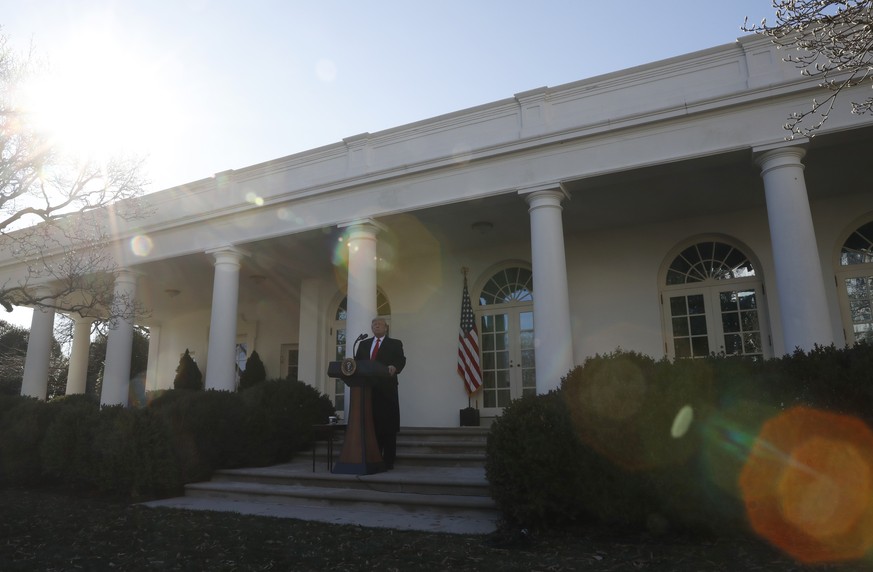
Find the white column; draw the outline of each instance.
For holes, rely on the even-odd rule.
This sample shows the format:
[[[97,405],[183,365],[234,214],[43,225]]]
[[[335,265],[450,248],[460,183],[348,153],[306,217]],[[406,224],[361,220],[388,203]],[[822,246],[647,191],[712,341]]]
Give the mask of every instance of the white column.
[[[321,327],[319,317],[323,315],[321,288],[320,280],[314,279],[306,279],[301,281],[299,302],[300,306],[298,344],[299,354],[298,375],[300,380],[308,383],[328,395],[333,395],[334,387],[323,387],[323,382],[326,378],[326,362],[334,359],[332,352],[329,359],[324,359],[323,350],[323,331]]]
[[[820,258],[805,183],[802,160],[806,150],[793,146],[767,150],[757,157],[756,161],[760,167],[764,184],[781,317],[785,354],[797,349],[810,350],[815,344],[826,345],[834,343],[834,335],[828,307]]]
[[[127,406],[129,402],[129,391],[134,319],[133,312],[135,302],[137,273],[127,269],[122,269],[116,273],[112,306],[113,317],[110,318],[100,404],[106,406],[119,405]]]
[[[208,252],[215,257],[213,292],[205,381],[206,389],[229,391],[236,391],[235,362],[240,263],[244,253],[232,246]]]
[[[564,190],[554,185],[519,190],[529,204],[531,231],[531,248],[533,283],[536,375],[537,394],[542,394],[559,387],[561,378],[567,374],[574,365],[572,335],[571,329],[561,201],[569,197]]]
[[[346,331],[346,357],[353,357],[355,341],[360,334],[371,334],[371,320],[376,316],[377,280],[377,236],[380,226],[370,219],[347,224],[349,257],[348,262],[347,310]],[[350,393],[347,386],[345,402],[345,419],[348,419],[348,407],[350,399]]]
[[[42,400],[46,400],[55,311],[53,308],[36,307],[33,311],[22,382],[21,395],[33,397]],[[41,298],[51,296],[48,290],[43,289],[36,292],[36,296]],[[47,299],[46,303],[52,303],[53,299]]]
[[[66,395],[79,394],[84,394],[86,390],[88,361],[90,345],[91,326],[94,318],[84,318],[80,316],[72,317],[74,325],[72,345],[67,376]]]

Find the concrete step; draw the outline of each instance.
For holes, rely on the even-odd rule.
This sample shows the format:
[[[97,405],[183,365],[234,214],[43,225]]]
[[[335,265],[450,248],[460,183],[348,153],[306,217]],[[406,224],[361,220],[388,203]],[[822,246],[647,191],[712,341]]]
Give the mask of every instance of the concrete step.
[[[397,464],[445,467],[484,467],[488,430],[481,428],[402,428],[397,438]],[[316,440],[313,446],[317,463],[327,464],[328,459],[328,447],[326,439]],[[343,432],[339,431],[334,434],[333,452],[335,460],[343,446]]]
[[[371,475],[339,475],[330,472],[326,457],[326,442],[315,443],[316,463],[312,463],[312,452],[303,452],[290,462],[270,467],[230,469],[218,471],[209,482],[187,484],[184,497],[154,501],[148,505],[203,510],[228,510],[236,512],[369,526],[468,534],[487,534],[496,530],[501,515],[490,495],[484,467],[487,430],[476,428],[446,429],[402,429],[398,439],[398,456],[393,470]],[[343,444],[335,441],[333,453],[336,461]]]
[[[270,485],[259,483],[233,482],[210,482],[189,484],[186,488],[186,496],[217,498],[298,505],[313,507],[343,507],[367,510],[371,510],[388,507],[393,508],[405,508],[411,510],[425,510],[441,514],[463,517],[480,516],[483,511],[492,513],[495,518],[499,515],[494,501],[488,497],[460,495],[405,493],[385,491],[374,488],[368,489],[327,487],[292,485]]]
[[[418,468],[406,470],[409,465],[401,466],[394,470],[374,475],[351,475],[335,474],[328,472],[325,464],[317,464],[317,471],[300,470],[300,465],[296,463],[269,467],[217,470],[210,482],[238,482],[257,483],[267,485],[293,485],[311,487],[340,488],[371,490],[375,487],[385,492],[489,497],[489,487],[483,471],[472,469],[461,470],[444,467],[432,467],[427,471],[423,471]]]

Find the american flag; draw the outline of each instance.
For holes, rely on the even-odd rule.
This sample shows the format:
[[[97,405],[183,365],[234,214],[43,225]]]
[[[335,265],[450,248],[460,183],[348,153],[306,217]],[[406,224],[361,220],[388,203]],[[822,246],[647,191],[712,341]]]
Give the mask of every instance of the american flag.
[[[457,371],[464,381],[468,394],[476,392],[482,384],[482,376],[479,353],[478,335],[465,275],[462,302],[459,335],[458,358]]]

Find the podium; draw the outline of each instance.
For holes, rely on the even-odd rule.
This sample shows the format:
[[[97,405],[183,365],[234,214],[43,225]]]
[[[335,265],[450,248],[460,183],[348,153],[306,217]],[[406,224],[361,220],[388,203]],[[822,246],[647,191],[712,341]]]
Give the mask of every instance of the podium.
[[[330,362],[328,368],[328,376],[341,379],[350,387],[349,419],[346,424],[346,434],[340,455],[332,470],[336,474],[368,475],[382,472],[386,470],[377,442],[372,413],[372,396],[373,386],[382,378],[390,377],[387,366],[376,361],[347,359],[340,362]]]

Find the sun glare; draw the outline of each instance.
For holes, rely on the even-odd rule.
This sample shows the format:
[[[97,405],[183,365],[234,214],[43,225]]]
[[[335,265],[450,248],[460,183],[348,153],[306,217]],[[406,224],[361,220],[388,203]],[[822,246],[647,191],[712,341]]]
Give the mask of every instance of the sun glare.
[[[151,62],[108,36],[97,33],[75,35],[61,52],[52,54],[46,70],[28,83],[23,92],[23,103],[35,127],[47,134],[66,151],[91,158],[102,159],[121,153],[145,155],[158,144],[167,145],[173,141],[172,131],[177,124],[170,90],[163,87],[160,62]]]

